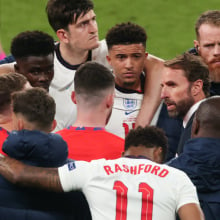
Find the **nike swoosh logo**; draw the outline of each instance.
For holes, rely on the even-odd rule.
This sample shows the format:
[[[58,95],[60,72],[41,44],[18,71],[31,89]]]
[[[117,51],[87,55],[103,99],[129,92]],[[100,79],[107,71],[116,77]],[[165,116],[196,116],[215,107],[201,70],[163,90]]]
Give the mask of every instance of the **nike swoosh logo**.
[[[132,111],[125,111],[125,115],[128,115],[136,111],[137,111],[139,110],[134,110]]]

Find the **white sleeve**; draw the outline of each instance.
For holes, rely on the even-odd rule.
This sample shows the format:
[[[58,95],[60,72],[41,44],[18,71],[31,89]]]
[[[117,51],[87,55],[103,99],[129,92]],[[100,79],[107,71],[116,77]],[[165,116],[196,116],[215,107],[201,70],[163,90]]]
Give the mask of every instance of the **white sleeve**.
[[[90,172],[89,163],[84,161],[76,161],[72,162],[72,161],[68,163],[61,167],[59,167],[58,172],[61,184],[62,187],[64,192],[67,192],[75,190],[82,189],[88,181]]]
[[[181,176],[177,176],[176,178],[178,178],[178,187],[177,204],[177,210],[178,212],[179,208],[186,204],[193,203],[199,204],[199,202],[197,194],[196,188],[193,184],[189,178],[185,173],[181,171]]]

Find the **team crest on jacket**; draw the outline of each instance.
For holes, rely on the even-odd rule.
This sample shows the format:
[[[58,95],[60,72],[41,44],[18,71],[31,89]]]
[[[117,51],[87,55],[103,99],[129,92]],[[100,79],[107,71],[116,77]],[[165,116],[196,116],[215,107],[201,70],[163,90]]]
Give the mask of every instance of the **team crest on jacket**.
[[[137,104],[137,100],[135,99],[123,99],[123,104],[126,110],[134,110],[136,108]]]

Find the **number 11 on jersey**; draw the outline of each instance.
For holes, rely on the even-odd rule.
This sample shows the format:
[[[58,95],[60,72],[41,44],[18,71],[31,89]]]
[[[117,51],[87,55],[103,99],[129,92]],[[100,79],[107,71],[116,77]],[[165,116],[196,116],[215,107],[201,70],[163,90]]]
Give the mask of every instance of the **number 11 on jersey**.
[[[116,220],[126,220],[127,218],[127,205],[129,201],[128,202],[127,195],[128,189],[124,183],[120,181],[115,181],[113,188],[115,191],[116,189]],[[141,209],[141,220],[152,220],[153,202],[153,189],[146,183],[140,183],[139,186],[138,192],[142,193],[142,207],[140,207]]]

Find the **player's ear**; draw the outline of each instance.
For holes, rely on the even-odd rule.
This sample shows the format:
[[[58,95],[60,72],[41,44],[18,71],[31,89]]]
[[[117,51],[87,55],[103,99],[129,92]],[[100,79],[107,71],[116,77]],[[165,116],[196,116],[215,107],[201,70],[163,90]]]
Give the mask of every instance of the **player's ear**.
[[[57,125],[57,121],[54,119],[51,126],[50,132],[51,132],[55,129]]]
[[[109,64],[110,66],[111,64],[111,59],[109,55],[107,55],[106,58]]]
[[[194,40],[194,46],[198,54],[200,53],[199,44],[200,43],[196,40]]]
[[[149,57],[148,56],[148,53],[146,51],[145,53],[145,58]]]
[[[191,131],[191,138],[193,138],[197,137],[198,132],[199,132],[200,127],[200,123],[197,119],[195,114],[195,116],[193,120]]]
[[[115,97],[114,93],[110,94],[109,94],[107,98],[106,104],[108,108],[112,108],[112,107],[114,103],[114,97]]]
[[[61,41],[65,43],[68,43],[69,41],[68,32],[66,30],[62,29],[58,29],[56,32],[57,36],[59,39]]]
[[[162,151],[163,153],[162,148],[163,147],[155,147],[153,153],[154,160],[153,161],[157,163],[162,163],[163,162]]]
[[[203,89],[203,81],[200,79],[196,80],[196,81],[192,83],[191,91],[193,96],[197,96]]]
[[[16,64],[14,64],[15,73],[16,72],[20,73],[19,72],[19,66]]]
[[[71,98],[74,104],[77,104],[76,100],[75,91],[72,91]]]

